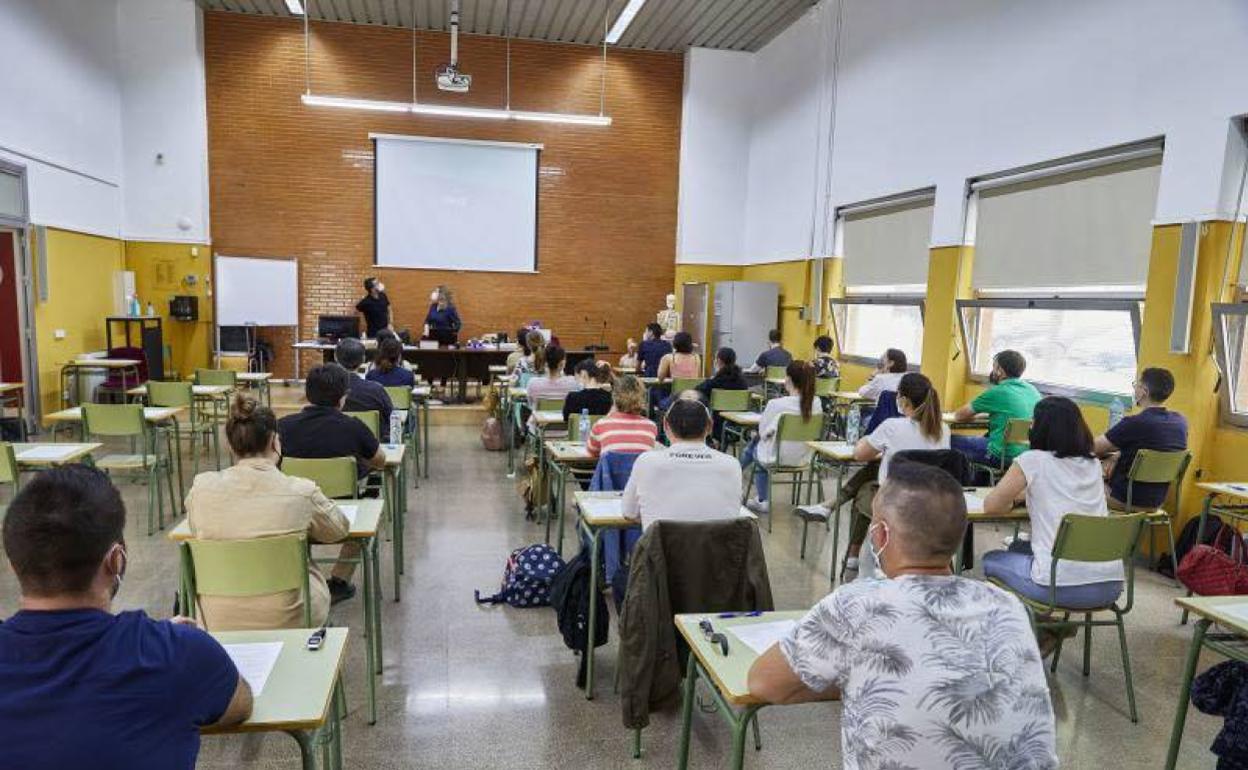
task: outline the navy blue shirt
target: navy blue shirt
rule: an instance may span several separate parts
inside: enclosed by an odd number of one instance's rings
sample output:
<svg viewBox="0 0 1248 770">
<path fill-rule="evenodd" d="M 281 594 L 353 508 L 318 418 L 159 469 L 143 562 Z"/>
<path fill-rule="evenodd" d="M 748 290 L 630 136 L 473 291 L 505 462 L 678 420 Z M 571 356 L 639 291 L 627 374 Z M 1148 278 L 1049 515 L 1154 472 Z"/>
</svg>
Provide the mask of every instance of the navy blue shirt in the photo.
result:
<svg viewBox="0 0 1248 770">
<path fill-rule="evenodd" d="M 28 770 L 75 768 L 126 768 L 130 770 L 170 770 L 194 768 L 200 744 L 199 727 L 215 723 L 226 710 L 239 682 L 238 671 L 222 647 L 206 633 L 193 627 L 152 620 L 139 610 L 117 614 L 91 609 L 56 611 L 18 612 L 0 627 L 0 767 Z"/>
<path fill-rule="evenodd" d="M 1183 415 L 1160 407 L 1150 407 L 1135 415 L 1125 417 L 1105 433 L 1106 439 L 1120 450 L 1121 454 L 1114 467 L 1109 480 L 1110 494 L 1116 500 L 1125 504 L 1127 500 L 1127 476 L 1138 450 L 1181 451 L 1187 448 L 1188 425 Z M 1132 486 L 1132 506 L 1149 507 L 1159 506 L 1165 501 L 1169 484 L 1137 482 Z"/>
<path fill-rule="evenodd" d="M 460 318 L 455 307 L 449 304 L 444 308 L 439 308 L 437 303 L 431 303 L 426 318 L 425 323 L 429 325 L 431 331 L 440 331 L 459 332 L 462 325 Z"/>
<path fill-rule="evenodd" d="M 366 379 L 386 387 L 401 387 L 412 388 L 415 384 L 415 378 L 412 372 L 401 366 L 397 366 L 384 372 L 377 368 L 370 368 L 366 374 Z"/>
<path fill-rule="evenodd" d="M 389 442 L 390 420 L 394 405 L 383 385 L 352 372 L 350 376 L 348 394 L 343 408 L 344 412 L 358 412 L 377 411 L 379 415 L 379 427 L 381 441 Z"/>
<path fill-rule="evenodd" d="M 793 359 L 792 355 L 782 347 L 768 348 L 757 357 L 756 366 L 760 368 L 773 367 L 787 367 Z"/>
<path fill-rule="evenodd" d="M 642 376 L 649 377 L 657 377 L 659 363 L 663 356 L 673 352 L 673 348 L 668 341 L 660 339 L 645 339 L 638 346 L 638 359 L 642 372 Z"/>
<path fill-rule="evenodd" d="M 361 479 L 370 473 L 369 461 L 375 456 L 380 446 L 379 440 L 363 422 L 344 414 L 334 407 L 309 405 L 299 412 L 278 419 L 278 430 L 282 445 L 282 455 L 296 458 L 319 459 L 341 457 L 355 457 L 357 461 L 357 472 Z"/>
</svg>

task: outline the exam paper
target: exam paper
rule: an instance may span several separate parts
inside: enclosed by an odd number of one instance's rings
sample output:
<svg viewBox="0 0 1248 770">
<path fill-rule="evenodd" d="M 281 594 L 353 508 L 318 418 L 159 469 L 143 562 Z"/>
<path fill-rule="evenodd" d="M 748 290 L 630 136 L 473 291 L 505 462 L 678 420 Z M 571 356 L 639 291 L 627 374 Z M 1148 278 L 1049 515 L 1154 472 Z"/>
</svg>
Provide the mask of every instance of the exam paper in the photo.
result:
<svg viewBox="0 0 1248 770">
<path fill-rule="evenodd" d="M 77 449 L 72 446 L 66 446 L 49 445 L 33 447 L 25 450 L 16 455 L 18 460 L 30 462 L 33 461 L 54 461 L 65 458 L 73 453 Z"/>
<path fill-rule="evenodd" d="M 785 620 L 768 622 L 750 623 L 728 627 L 726 629 L 757 654 L 761 654 L 789 633 L 796 624 L 796 620 Z"/>
<path fill-rule="evenodd" d="M 984 504 L 983 499 L 974 493 L 968 492 L 964 492 L 965 499 L 968 513 L 983 513 L 984 509 Z"/>
<path fill-rule="evenodd" d="M 1228 615 L 1244 623 L 1248 623 L 1248 603 L 1239 603 L 1228 605 L 1221 605 L 1216 608 L 1218 612 Z"/>
<path fill-rule="evenodd" d="M 247 681 L 252 691 L 253 697 L 259 697 L 283 648 L 283 642 L 223 644 L 224 649 L 234 663 L 243 679 Z"/>
<path fill-rule="evenodd" d="M 609 498 L 589 498 L 581 500 L 579 504 L 584 514 L 588 517 L 595 518 L 618 517 L 622 514 L 622 497 L 611 497 Z"/>
<path fill-rule="evenodd" d="M 357 517 L 359 509 L 359 505 L 343 505 L 339 504 L 338 508 L 344 515 L 348 521 L 350 526 L 353 527 Z"/>
</svg>

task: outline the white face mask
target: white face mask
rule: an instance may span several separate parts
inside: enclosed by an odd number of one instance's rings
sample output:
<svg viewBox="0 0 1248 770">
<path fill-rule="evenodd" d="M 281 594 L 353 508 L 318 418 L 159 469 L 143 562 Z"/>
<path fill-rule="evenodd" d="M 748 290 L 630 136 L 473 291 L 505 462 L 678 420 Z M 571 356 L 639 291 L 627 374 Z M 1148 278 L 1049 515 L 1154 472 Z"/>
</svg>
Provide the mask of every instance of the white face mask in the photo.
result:
<svg viewBox="0 0 1248 770">
<path fill-rule="evenodd" d="M 437 302 L 439 299 L 439 293 L 435 291 L 431 293 L 430 298 L 431 302 Z"/>
<path fill-rule="evenodd" d="M 378 283 L 376 286 L 377 291 L 380 293 L 380 292 L 384 292 L 385 288 L 384 284 Z"/>
<path fill-rule="evenodd" d="M 885 544 L 877 550 L 874 545 L 873 538 L 873 534 L 876 528 L 882 525 L 879 523 L 872 523 L 868 530 L 866 544 L 875 560 L 876 564 L 880 566 L 879 575 L 886 577 L 882 567 L 882 561 L 880 557 L 889 544 L 887 529 L 885 529 Z"/>
</svg>

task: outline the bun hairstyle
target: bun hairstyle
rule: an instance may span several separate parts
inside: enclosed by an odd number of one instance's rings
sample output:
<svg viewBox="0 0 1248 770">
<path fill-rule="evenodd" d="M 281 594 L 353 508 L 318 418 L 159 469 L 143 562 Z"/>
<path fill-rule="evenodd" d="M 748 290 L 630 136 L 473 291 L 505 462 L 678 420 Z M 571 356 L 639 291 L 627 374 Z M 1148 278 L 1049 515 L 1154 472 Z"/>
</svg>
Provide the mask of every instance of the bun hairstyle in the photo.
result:
<svg viewBox="0 0 1248 770">
<path fill-rule="evenodd" d="M 600 384 L 610 384 L 614 378 L 614 373 L 609 363 L 605 361 L 601 361 L 588 358 L 578 362 L 574 368 L 575 373 L 584 373 L 594 382 Z"/>
<path fill-rule="evenodd" d="M 720 365 L 720 372 L 727 376 L 741 376 L 741 369 L 737 362 L 737 355 L 734 349 L 730 347 L 721 347 L 718 351 L 716 357 Z"/>
<path fill-rule="evenodd" d="M 228 442 L 235 455 L 240 458 L 261 455 L 269 449 L 271 438 L 277 431 L 277 423 L 275 415 L 270 408 L 261 404 L 249 393 L 239 392 L 230 404 L 226 425 L 226 433 Z"/>
<path fill-rule="evenodd" d="M 931 440 L 940 440 L 943 435 L 944 427 L 939 396 L 929 379 L 925 375 L 918 373 L 907 373 L 900 379 L 897 393 L 899 397 L 905 397 L 915 410 L 912 419 L 918 423 L 922 435 Z"/>
<path fill-rule="evenodd" d="M 378 346 L 376 360 L 377 368 L 384 373 L 401 367 L 403 351 L 403 346 L 397 337 L 391 336 L 380 340 Z"/>
<path fill-rule="evenodd" d="M 786 375 L 799 392 L 800 409 L 803 420 L 809 420 L 812 414 L 815 391 L 815 379 L 813 367 L 807 362 L 795 359 L 786 367 Z"/>
</svg>

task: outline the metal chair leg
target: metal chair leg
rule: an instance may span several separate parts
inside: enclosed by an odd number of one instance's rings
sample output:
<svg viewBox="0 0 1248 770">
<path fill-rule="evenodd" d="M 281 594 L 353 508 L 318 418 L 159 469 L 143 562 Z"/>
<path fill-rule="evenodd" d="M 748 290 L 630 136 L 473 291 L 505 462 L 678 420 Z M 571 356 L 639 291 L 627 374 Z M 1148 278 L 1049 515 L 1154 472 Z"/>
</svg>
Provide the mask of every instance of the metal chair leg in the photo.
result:
<svg viewBox="0 0 1248 770">
<path fill-rule="evenodd" d="M 1125 631 L 1125 626 L 1121 612 L 1115 610 L 1119 638 L 1122 656 L 1131 721 L 1138 724 L 1138 718 L 1128 649 Z"/>
<path fill-rule="evenodd" d="M 1090 675 L 1090 670 L 1092 619 L 1092 613 L 1085 613 L 1084 632 L 1083 669 L 1083 676 L 1086 677 Z"/>
</svg>

